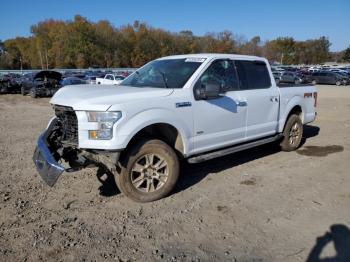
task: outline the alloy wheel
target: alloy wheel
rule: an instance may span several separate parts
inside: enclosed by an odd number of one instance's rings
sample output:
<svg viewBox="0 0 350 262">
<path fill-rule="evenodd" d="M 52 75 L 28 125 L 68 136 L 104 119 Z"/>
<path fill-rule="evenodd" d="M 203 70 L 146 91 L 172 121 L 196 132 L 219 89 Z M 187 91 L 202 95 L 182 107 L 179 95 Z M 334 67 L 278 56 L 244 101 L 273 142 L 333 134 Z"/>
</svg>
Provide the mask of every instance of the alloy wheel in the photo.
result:
<svg viewBox="0 0 350 262">
<path fill-rule="evenodd" d="M 133 186 L 138 190 L 142 192 L 147 193 L 153 192 L 158 190 L 164 186 L 168 178 L 169 173 L 169 169 L 167 161 L 162 157 L 157 154 L 145 154 L 138 159 L 134 164 L 131 170 L 131 181 Z"/>
</svg>

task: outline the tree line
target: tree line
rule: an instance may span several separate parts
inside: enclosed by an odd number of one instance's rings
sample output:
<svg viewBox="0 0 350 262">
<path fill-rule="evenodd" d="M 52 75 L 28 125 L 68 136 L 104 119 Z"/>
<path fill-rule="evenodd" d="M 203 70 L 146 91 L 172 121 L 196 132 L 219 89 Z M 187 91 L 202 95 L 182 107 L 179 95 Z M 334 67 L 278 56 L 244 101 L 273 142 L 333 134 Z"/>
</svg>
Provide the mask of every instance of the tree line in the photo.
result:
<svg viewBox="0 0 350 262">
<path fill-rule="evenodd" d="M 0 41 L 0 69 L 71 68 L 83 68 L 94 67 L 105 68 L 128 67 L 138 67 L 153 59 L 164 56 L 178 54 L 213 52 L 218 53 L 232 53 L 263 56 L 268 58 L 271 62 L 275 61 L 285 64 L 318 64 L 329 60 L 331 56 L 329 49 L 331 44 L 327 37 L 323 36 L 317 39 L 312 39 L 304 41 L 297 41 L 290 37 L 283 37 L 263 42 L 258 35 L 249 40 L 234 34 L 230 31 L 225 31 L 217 33 L 208 33 L 203 36 L 195 36 L 192 31 L 183 31 L 176 33 L 153 27 L 139 21 L 116 28 L 107 20 L 92 22 L 77 14 L 73 20 L 65 21 L 51 19 L 43 21 L 31 27 L 31 37 L 21 37 Z"/>
</svg>

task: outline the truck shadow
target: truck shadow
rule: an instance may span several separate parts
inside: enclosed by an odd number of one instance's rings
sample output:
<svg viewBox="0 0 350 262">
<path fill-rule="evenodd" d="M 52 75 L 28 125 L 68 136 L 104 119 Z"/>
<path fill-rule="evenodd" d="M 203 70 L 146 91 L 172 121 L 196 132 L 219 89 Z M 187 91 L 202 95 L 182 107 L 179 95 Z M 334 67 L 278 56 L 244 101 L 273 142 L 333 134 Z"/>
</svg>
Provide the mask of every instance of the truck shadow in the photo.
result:
<svg viewBox="0 0 350 262">
<path fill-rule="evenodd" d="M 316 243 L 310 252 L 306 261 L 307 262 L 333 262 L 331 261 L 338 262 L 346 262 L 350 261 L 350 231 L 348 227 L 342 224 L 335 224 L 330 227 L 330 231 L 325 232 L 325 234 L 316 238 Z M 334 247 L 336 254 L 332 257 L 322 257 L 322 253 L 326 246 L 332 243 Z"/>
<path fill-rule="evenodd" d="M 100 181 L 101 185 L 99 188 L 99 192 L 101 196 L 109 197 L 112 196 L 119 194 L 120 192 L 117 186 L 114 175 L 108 170 L 105 168 L 101 166 L 102 167 L 98 167 L 96 175 L 98 180 Z"/>
<path fill-rule="evenodd" d="M 182 161 L 181 166 L 180 177 L 176 187 L 173 192 L 173 194 L 180 192 L 196 184 L 206 177 L 209 173 L 217 173 L 227 169 L 247 163 L 263 157 L 277 153 L 281 151 L 278 143 L 272 143 L 250 149 L 225 156 L 204 162 L 197 164 L 188 164 L 187 161 Z M 304 125 L 304 133 L 302 141 L 302 146 L 306 141 L 307 139 L 318 135 L 320 128 L 315 126 L 309 125 Z"/>
</svg>

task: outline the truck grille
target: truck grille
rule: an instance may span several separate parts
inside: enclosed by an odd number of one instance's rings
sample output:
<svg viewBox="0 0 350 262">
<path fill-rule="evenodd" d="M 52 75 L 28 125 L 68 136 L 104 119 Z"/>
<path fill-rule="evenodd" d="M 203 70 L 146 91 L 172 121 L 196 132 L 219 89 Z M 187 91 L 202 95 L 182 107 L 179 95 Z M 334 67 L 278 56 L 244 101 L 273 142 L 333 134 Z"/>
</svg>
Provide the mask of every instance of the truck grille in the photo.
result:
<svg viewBox="0 0 350 262">
<path fill-rule="evenodd" d="M 55 105 L 54 107 L 56 116 L 59 120 L 59 121 L 62 126 L 62 140 L 60 140 L 64 143 L 68 143 L 77 145 L 78 143 L 78 122 L 76 114 L 72 107 L 60 106 Z"/>
</svg>

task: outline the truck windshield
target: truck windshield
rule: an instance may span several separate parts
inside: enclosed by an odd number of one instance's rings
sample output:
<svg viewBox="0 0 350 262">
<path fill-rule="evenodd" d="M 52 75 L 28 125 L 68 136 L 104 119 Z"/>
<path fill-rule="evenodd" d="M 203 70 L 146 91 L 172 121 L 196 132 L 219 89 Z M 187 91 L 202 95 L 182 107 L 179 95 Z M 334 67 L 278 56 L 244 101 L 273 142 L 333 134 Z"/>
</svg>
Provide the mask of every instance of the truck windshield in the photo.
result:
<svg viewBox="0 0 350 262">
<path fill-rule="evenodd" d="M 156 60 L 149 63 L 144 66 L 128 77 L 123 81 L 121 85 L 140 87 L 173 88 L 182 88 L 191 76 L 201 64 L 204 60 L 176 59 L 169 59 L 165 60 Z"/>
</svg>

